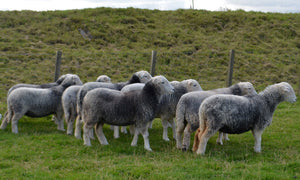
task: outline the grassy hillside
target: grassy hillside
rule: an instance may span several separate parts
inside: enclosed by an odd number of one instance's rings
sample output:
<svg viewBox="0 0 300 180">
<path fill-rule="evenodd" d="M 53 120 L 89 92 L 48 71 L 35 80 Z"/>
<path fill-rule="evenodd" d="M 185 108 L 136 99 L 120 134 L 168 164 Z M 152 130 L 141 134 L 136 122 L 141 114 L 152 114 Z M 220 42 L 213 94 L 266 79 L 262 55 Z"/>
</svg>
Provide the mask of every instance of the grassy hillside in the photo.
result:
<svg viewBox="0 0 300 180">
<path fill-rule="evenodd" d="M 6 112 L 6 93 L 11 86 L 18 83 L 45 83 L 53 81 L 56 53 L 59 49 L 63 52 L 61 74 L 70 73 L 77 73 L 83 82 L 94 81 L 98 75 L 105 74 L 111 77 L 114 82 L 125 81 L 135 72 L 142 69 L 150 71 L 151 50 L 157 50 L 156 74 L 163 74 L 170 80 L 197 79 L 204 89 L 216 88 L 225 86 L 229 56 L 229 50 L 236 49 L 233 82 L 251 81 L 259 92 L 268 85 L 287 80 L 297 90 L 300 77 L 300 14 L 285 14 L 236 11 L 216 12 L 193 10 L 161 11 L 156 10 L 96 8 L 96 9 L 39 12 L 21 11 L 0 12 L 0 114 Z M 183 153 L 175 148 L 175 141 L 162 142 L 162 128 L 159 120 L 154 120 L 154 128 L 150 130 L 150 143 L 154 153 L 144 152 L 142 138 L 139 137 L 138 147 L 130 147 L 132 137 L 128 135 L 121 135 L 121 139 L 112 139 L 112 133 L 106 126 L 104 130 L 110 145 L 102 146 L 95 140 L 91 148 L 83 147 L 83 142 L 56 130 L 54 123 L 50 121 L 51 117 L 40 118 L 36 119 L 24 117 L 19 121 L 19 135 L 12 134 L 10 128 L 0 132 L 0 179 L 98 179 L 175 179 L 226 178 L 235 179 L 285 179 L 300 178 L 299 113 L 300 105 L 298 100 L 293 106 L 287 103 L 280 104 L 274 115 L 273 124 L 264 132 L 262 141 L 263 153 L 258 155 L 253 152 L 254 141 L 251 133 L 230 136 L 231 141 L 222 146 L 215 145 L 216 136 L 209 141 L 206 157 L 199 157 L 189 152 Z M 84 39 L 78 29 L 89 32 L 91 39 Z"/>
</svg>

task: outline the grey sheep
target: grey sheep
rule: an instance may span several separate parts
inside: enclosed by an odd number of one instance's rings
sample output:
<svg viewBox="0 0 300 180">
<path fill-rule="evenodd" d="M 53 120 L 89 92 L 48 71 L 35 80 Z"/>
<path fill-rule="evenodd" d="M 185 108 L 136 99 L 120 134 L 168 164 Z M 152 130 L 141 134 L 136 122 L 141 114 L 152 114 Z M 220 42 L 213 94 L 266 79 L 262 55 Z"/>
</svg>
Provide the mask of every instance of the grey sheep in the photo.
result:
<svg viewBox="0 0 300 180">
<path fill-rule="evenodd" d="M 82 116 L 84 124 L 83 130 L 84 132 L 84 144 L 91 147 L 90 136 L 90 132 L 95 125 L 96 134 L 101 144 L 107 145 L 108 143 L 103 133 L 103 125 L 107 124 L 120 126 L 135 125 L 135 132 L 131 145 L 136 147 L 139 133 L 141 133 L 144 139 L 144 149 L 151 151 L 149 141 L 147 124 L 155 118 L 155 114 L 158 107 L 159 100 L 162 95 L 171 93 L 173 92 L 173 88 L 165 77 L 161 76 L 156 76 L 146 83 L 146 84 L 142 91 L 134 91 L 126 93 L 123 93 L 119 91 L 103 88 L 95 89 L 87 93 L 87 94 L 84 98 L 83 103 Z"/>
<path fill-rule="evenodd" d="M 146 71 L 139 71 L 135 73 L 134 73 L 131 78 L 127 82 L 113 83 L 93 82 L 89 82 L 84 84 L 80 90 L 79 89 L 77 100 L 77 115 L 78 113 L 76 120 L 75 131 L 74 136 L 79 139 L 81 139 L 81 130 L 82 120 L 81 116 L 82 106 L 83 99 L 88 92 L 94 89 L 99 88 L 105 88 L 112 89 L 120 91 L 123 87 L 129 84 L 138 83 L 143 83 L 148 82 L 151 78 L 152 76 Z"/>
<path fill-rule="evenodd" d="M 63 111 L 61 103 L 61 97 L 63 92 L 67 87 L 78 84 L 82 84 L 82 83 L 77 75 L 73 75 L 71 76 L 67 76 L 60 85 L 55 86 L 50 88 L 43 89 L 37 88 L 21 87 L 16 89 L 11 92 L 7 98 L 7 116 L 4 118 L 0 127 L 1 129 L 5 129 L 8 123 L 11 122 L 12 124 L 12 133 L 18 133 L 18 121 L 22 116 L 26 115 L 30 117 L 41 117 L 46 116 L 51 114 L 55 114 L 57 118 L 58 129 L 64 131 L 63 115 Z"/>
<path fill-rule="evenodd" d="M 222 95 L 215 95 L 208 98 L 200 105 L 199 112 L 200 126 L 196 133 L 193 147 L 193 151 L 204 156 L 207 143 L 210 137 L 214 135 L 218 131 L 233 134 L 239 134 L 251 130 L 255 140 L 254 151 L 260 154 L 261 150 L 261 136 L 265 128 L 269 126 L 272 122 L 273 114 L 276 108 L 279 103 L 285 101 L 293 103 L 297 99 L 294 91 L 290 84 L 283 82 L 269 86 L 263 91 L 257 94 L 246 96 Z"/>
<path fill-rule="evenodd" d="M 159 106 L 158 110 L 155 117 L 160 118 L 161 118 L 163 129 L 163 140 L 168 141 L 169 141 L 168 134 L 168 127 L 171 126 L 173 133 L 173 138 L 176 139 L 176 128 L 174 120 L 176 109 L 177 104 L 181 96 L 186 93 L 194 91 L 202 91 L 202 89 L 200 85 L 196 80 L 192 79 L 188 79 L 180 82 L 178 81 L 172 81 L 171 84 L 174 88 L 174 92 L 171 94 L 165 95 L 160 99 Z M 124 92 L 129 91 L 136 90 L 142 87 L 143 87 L 143 85 L 137 84 L 134 84 L 126 86 L 120 91 Z M 151 126 L 152 121 L 151 121 L 149 126 Z"/>
<path fill-rule="evenodd" d="M 195 131 L 199 126 L 199 122 L 198 111 L 200 106 L 204 99 L 210 96 L 217 94 L 231 94 L 238 95 L 257 94 L 252 84 L 248 82 L 241 82 L 226 88 L 222 88 L 206 91 L 201 91 L 191 92 L 186 94 L 181 97 L 177 105 L 176 112 L 176 127 L 177 125 L 176 134 L 176 147 L 185 151 L 189 149 L 190 143 L 190 139 L 191 133 Z M 222 133 L 220 133 L 218 140 L 217 138 L 217 143 L 222 144 Z M 183 143 L 182 140 L 182 135 L 184 132 Z M 225 136 L 226 140 L 228 140 L 227 134 Z"/>
<path fill-rule="evenodd" d="M 63 93 L 62 98 L 62 104 L 64 112 L 65 118 L 67 125 L 67 134 L 69 135 L 73 134 L 73 125 L 76 119 L 77 115 L 77 109 L 76 111 L 77 105 L 77 95 L 82 85 L 76 85 L 68 87 Z M 111 78 L 106 75 L 102 75 L 98 77 L 96 81 L 99 82 L 111 82 Z"/>
</svg>

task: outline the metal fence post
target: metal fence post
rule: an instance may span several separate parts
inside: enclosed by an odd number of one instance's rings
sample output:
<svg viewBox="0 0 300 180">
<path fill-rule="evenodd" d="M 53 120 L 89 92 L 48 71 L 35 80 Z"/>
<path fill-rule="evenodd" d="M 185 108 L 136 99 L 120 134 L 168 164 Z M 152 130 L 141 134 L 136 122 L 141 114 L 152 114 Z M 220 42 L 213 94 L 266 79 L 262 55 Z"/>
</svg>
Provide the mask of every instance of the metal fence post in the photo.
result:
<svg viewBox="0 0 300 180">
<path fill-rule="evenodd" d="M 54 81 L 55 81 L 59 78 L 60 74 L 60 70 L 61 62 L 62 52 L 61 51 L 57 51 L 56 60 L 55 68 L 55 72 Z"/>
<path fill-rule="evenodd" d="M 156 59 L 157 51 L 152 50 L 154 51 L 152 51 L 151 62 L 151 73 L 150 71 L 151 76 L 154 76 L 155 75 L 155 71 Z"/>
<path fill-rule="evenodd" d="M 228 87 L 232 85 L 232 81 L 233 71 L 234 60 L 235 50 L 231 50 L 230 53 L 230 58 L 228 70 L 227 85 Z"/>
</svg>

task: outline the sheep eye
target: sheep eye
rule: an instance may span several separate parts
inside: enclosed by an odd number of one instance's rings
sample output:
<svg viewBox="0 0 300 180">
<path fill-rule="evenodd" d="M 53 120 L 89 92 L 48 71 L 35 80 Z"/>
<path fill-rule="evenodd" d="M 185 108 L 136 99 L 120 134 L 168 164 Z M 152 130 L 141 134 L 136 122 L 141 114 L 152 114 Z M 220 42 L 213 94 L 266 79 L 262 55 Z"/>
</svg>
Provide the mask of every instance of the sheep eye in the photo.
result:
<svg viewBox="0 0 300 180">
<path fill-rule="evenodd" d="M 164 82 L 161 82 L 161 84 L 164 84 Z"/>
</svg>

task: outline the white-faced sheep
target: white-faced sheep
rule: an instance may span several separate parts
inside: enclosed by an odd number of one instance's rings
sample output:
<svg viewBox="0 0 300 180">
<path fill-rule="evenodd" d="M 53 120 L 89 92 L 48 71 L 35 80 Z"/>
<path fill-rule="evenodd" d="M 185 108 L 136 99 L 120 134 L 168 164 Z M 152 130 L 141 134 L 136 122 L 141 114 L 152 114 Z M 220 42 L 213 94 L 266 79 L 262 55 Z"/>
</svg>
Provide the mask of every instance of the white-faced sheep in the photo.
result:
<svg viewBox="0 0 300 180">
<path fill-rule="evenodd" d="M 83 101 L 82 118 L 83 116 L 84 126 L 83 128 L 84 132 L 84 144 L 88 146 L 91 145 L 89 133 L 95 125 L 96 134 L 100 143 L 104 145 L 108 144 L 102 129 L 104 124 L 116 125 L 120 126 L 135 125 L 135 131 L 133 140 L 131 145 L 136 147 L 139 133 L 141 133 L 144 139 L 144 149 L 151 151 L 149 141 L 147 124 L 155 118 L 155 113 L 158 107 L 159 100 L 162 95 L 171 93 L 173 92 L 173 88 L 165 77 L 161 76 L 156 76 L 146 83 L 142 91 L 134 91 L 126 93 L 123 93 L 119 91 L 103 88 L 95 89 L 87 93 Z"/>
<path fill-rule="evenodd" d="M 77 95 L 82 85 L 74 85 L 76 86 L 71 86 L 66 89 L 63 93 L 62 98 L 62 104 L 64 112 L 65 118 L 67 125 L 67 134 L 70 135 L 73 133 L 73 125 L 76 119 L 77 115 L 77 109 L 76 111 L 77 105 Z M 98 77 L 96 81 L 99 82 L 109 82 L 112 80 L 106 75 L 102 75 Z"/>
<path fill-rule="evenodd" d="M 82 104 L 84 96 L 90 91 L 97 88 L 105 88 L 112 89 L 120 91 L 123 87 L 129 84 L 138 83 L 143 83 L 148 82 L 151 78 L 152 76 L 146 71 L 139 71 L 135 73 L 134 73 L 131 78 L 127 82 L 113 83 L 92 82 L 85 83 L 79 91 L 78 93 L 77 102 L 77 113 L 78 115 L 76 119 L 75 132 L 74 134 L 76 138 L 80 139 L 81 137 L 81 131 L 82 117 L 81 119 Z"/>
<path fill-rule="evenodd" d="M 75 75 L 73 74 L 65 74 L 61 76 L 55 81 L 55 82 L 43 84 L 28 84 L 20 83 L 22 84 L 17 84 L 11 87 L 8 91 L 7 96 L 14 90 L 21 87 L 37 88 L 46 89 L 44 88 L 49 88 L 60 85 L 66 77 Z M 54 114 L 52 120 L 56 123 L 57 123 L 57 119 Z M 8 114 L 6 113 L 5 113 L 4 117 Z"/>
<path fill-rule="evenodd" d="M 111 82 L 111 78 L 109 76 L 105 75 L 101 75 L 97 78 L 96 82 L 109 82 L 110 83 Z"/>
<path fill-rule="evenodd" d="M 57 118 L 58 123 L 58 130 L 64 130 L 63 115 L 63 111 L 61 103 L 61 97 L 63 92 L 67 87 L 78 84 L 82 84 L 82 83 L 77 75 L 72 75 L 65 78 L 61 84 L 53 87 L 44 89 L 36 88 L 21 87 L 16 89 L 11 92 L 7 98 L 7 116 L 3 120 L 0 128 L 4 130 L 9 122 L 13 123 L 12 124 L 12 133 L 18 133 L 18 121 L 22 116 L 26 115 L 32 117 L 41 117 L 46 116 L 51 114 L 55 114 Z"/>
<path fill-rule="evenodd" d="M 208 98 L 200 105 L 199 112 L 200 126 L 195 136 L 193 151 L 204 156 L 207 143 L 210 137 L 213 136 L 218 131 L 231 134 L 239 134 L 251 130 L 255 140 L 254 152 L 261 153 L 261 136 L 265 128 L 271 124 L 274 111 L 279 103 L 285 101 L 293 103 L 297 100 L 293 88 L 287 82 L 280 83 L 269 86 L 263 91 L 257 94 L 246 96 L 222 95 L 215 95 Z"/>
<path fill-rule="evenodd" d="M 176 111 L 176 107 L 179 100 L 182 95 L 189 92 L 196 91 L 201 91 L 202 89 L 198 82 L 196 80 L 192 79 L 187 79 L 189 80 L 184 80 L 180 82 L 178 81 L 172 81 L 171 84 L 174 88 L 174 92 L 172 94 L 168 94 L 161 97 L 159 104 L 159 107 L 155 117 L 160 118 L 161 118 L 163 129 L 163 140 L 168 141 L 169 141 L 168 134 L 168 128 L 170 124 L 173 132 L 173 138 L 176 139 L 176 129 L 174 119 Z M 126 86 L 120 91 L 125 92 L 134 90 L 138 90 L 138 89 L 143 87 L 143 85 L 137 84 L 134 84 Z"/>
<path fill-rule="evenodd" d="M 210 96 L 217 94 L 231 94 L 238 95 L 257 94 L 252 84 L 248 82 L 242 82 L 231 86 L 227 88 L 222 88 L 206 91 L 201 91 L 191 92 L 186 94 L 181 97 L 178 103 L 176 111 L 176 123 L 177 127 L 176 132 L 177 132 L 176 139 L 176 147 L 185 151 L 189 149 L 190 143 L 190 139 L 191 133 L 195 131 L 199 126 L 199 120 L 198 111 L 200 106 L 204 99 Z M 220 133 L 218 140 L 217 138 L 217 143 L 222 144 L 222 133 Z M 184 132 L 183 143 L 182 140 L 182 135 Z"/>
</svg>

